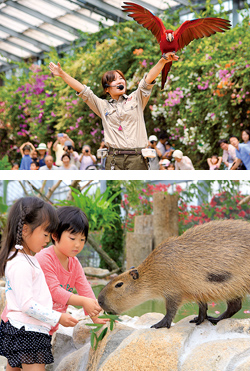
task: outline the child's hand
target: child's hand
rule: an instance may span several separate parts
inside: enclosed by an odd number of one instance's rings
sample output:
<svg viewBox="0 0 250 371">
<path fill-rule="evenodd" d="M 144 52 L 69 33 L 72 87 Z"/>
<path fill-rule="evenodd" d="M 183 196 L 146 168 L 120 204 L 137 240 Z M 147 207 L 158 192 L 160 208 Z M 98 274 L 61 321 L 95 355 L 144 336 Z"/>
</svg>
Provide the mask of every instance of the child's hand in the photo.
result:
<svg viewBox="0 0 250 371">
<path fill-rule="evenodd" d="M 62 313 L 62 314 L 59 320 L 59 324 L 63 325 L 65 327 L 74 327 L 78 322 L 78 320 L 77 320 L 69 314 L 67 313 Z"/>
<path fill-rule="evenodd" d="M 96 316 L 97 317 L 91 317 L 91 321 L 92 319 L 93 323 L 100 324 L 107 324 L 105 323 L 110 322 L 110 319 L 100 318 Z"/>
<path fill-rule="evenodd" d="M 99 305 L 96 299 L 88 298 L 84 297 L 83 300 L 83 305 L 82 305 L 85 310 L 89 315 L 90 317 L 94 317 L 99 315 L 98 314 L 102 311 L 102 309 Z"/>
</svg>

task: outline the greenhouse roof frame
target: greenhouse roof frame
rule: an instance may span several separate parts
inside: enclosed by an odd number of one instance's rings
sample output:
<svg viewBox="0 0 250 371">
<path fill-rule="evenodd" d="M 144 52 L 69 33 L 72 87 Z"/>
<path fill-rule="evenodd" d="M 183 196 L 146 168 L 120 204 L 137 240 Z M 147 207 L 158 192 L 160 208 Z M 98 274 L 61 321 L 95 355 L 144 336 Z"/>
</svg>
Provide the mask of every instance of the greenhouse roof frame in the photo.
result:
<svg viewBox="0 0 250 371">
<path fill-rule="evenodd" d="M 20 62 L 24 60 L 29 60 L 35 62 L 43 59 L 53 46 L 59 54 L 71 50 L 76 41 L 80 47 L 86 43 L 83 39 L 79 44 L 80 31 L 85 32 L 95 32 L 99 30 L 101 21 L 103 27 L 108 27 L 116 23 L 131 19 L 127 14 L 123 12 L 121 6 L 124 0 L 0 0 L 0 73 L 16 67 L 15 62 Z M 190 0 L 154 0 L 153 5 L 151 0 L 131 0 L 142 6 L 147 8 L 158 15 L 168 8 L 174 10 L 184 5 L 190 5 Z M 192 4 L 199 4 L 202 8 L 202 3 L 197 0 L 192 0 Z M 190 13 L 189 8 L 182 10 L 181 14 L 186 14 Z M 212 0 L 213 4 L 218 2 L 216 0 Z"/>
</svg>

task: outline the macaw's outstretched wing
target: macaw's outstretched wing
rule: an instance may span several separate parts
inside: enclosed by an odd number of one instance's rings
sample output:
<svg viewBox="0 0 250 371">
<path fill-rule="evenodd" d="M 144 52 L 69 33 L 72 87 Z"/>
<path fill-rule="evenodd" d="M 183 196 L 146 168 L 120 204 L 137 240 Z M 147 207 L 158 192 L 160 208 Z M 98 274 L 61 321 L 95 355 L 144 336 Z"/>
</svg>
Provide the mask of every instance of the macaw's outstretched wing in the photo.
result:
<svg viewBox="0 0 250 371">
<path fill-rule="evenodd" d="M 136 22 L 140 24 L 144 27 L 151 31 L 152 33 L 156 38 L 159 44 L 161 40 L 161 35 L 165 32 L 165 27 L 161 19 L 154 15 L 150 11 L 143 7 L 137 4 L 130 2 L 125 2 L 123 6 L 122 5 L 123 11 L 130 13 L 128 16 L 133 18 Z"/>
<path fill-rule="evenodd" d="M 169 62 L 168 64 L 167 62 L 162 70 L 162 75 L 161 88 L 163 91 L 167 77 L 168 74 L 171 68 L 172 64 L 172 62 Z"/>
<path fill-rule="evenodd" d="M 178 51 L 184 47 L 188 44 L 195 39 L 199 39 L 204 37 L 208 37 L 217 32 L 224 32 L 229 29 L 231 25 L 229 21 L 221 18 L 210 17 L 206 18 L 202 18 L 189 21 L 185 21 L 178 29 L 174 31 L 174 38 L 178 40 Z"/>
</svg>

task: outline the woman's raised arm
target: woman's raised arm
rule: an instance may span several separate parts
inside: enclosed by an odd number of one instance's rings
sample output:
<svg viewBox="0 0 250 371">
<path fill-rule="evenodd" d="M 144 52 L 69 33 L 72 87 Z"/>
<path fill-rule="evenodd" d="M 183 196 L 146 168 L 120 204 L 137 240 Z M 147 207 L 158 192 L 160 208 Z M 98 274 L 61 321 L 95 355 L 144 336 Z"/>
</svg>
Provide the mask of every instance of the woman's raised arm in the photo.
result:
<svg viewBox="0 0 250 371">
<path fill-rule="evenodd" d="M 54 76 L 58 76 L 62 78 L 65 82 L 67 84 L 76 91 L 79 92 L 80 92 L 84 89 L 85 85 L 82 84 L 77 80 L 72 77 L 64 71 L 63 70 L 61 67 L 60 63 L 58 61 L 57 65 L 52 62 L 50 62 L 49 67 L 51 72 Z"/>
</svg>

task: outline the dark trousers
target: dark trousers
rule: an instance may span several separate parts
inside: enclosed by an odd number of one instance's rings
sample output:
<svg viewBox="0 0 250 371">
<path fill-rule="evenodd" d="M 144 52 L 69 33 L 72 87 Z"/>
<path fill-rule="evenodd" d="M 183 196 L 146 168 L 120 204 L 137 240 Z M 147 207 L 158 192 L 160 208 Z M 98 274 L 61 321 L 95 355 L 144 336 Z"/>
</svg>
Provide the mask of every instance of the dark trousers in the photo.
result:
<svg viewBox="0 0 250 371">
<path fill-rule="evenodd" d="M 147 159 L 146 159 L 140 154 L 137 154 L 133 155 L 108 155 L 106 162 L 105 170 L 111 170 L 111 167 L 113 164 L 114 168 L 113 170 L 148 170 L 148 164 Z"/>
</svg>

